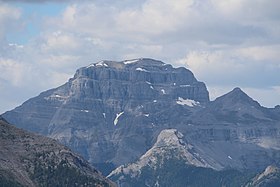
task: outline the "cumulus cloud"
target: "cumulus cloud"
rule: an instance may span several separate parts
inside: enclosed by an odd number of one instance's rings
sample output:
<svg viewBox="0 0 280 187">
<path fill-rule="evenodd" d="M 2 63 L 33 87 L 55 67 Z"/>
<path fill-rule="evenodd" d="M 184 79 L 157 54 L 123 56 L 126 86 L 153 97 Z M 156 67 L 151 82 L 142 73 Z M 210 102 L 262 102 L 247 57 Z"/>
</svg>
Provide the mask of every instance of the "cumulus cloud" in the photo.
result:
<svg viewBox="0 0 280 187">
<path fill-rule="evenodd" d="M 100 0 L 90 1 L 65 1 L 65 9 L 58 15 L 43 18 L 40 26 L 41 32 L 29 40 L 23 47 L 16 44 L 11 45 L 2 38 L 21 23 L 18 21 L 27 19 L 18 8 L 14 8 L 12 3 L 8 4 L 2 3 L 0 9 L 0 37 L 1 41 L 0 60 L 0 67 L 16 77 L 9 78 L 8 73 L 0 75 L 1 84 L 9 88 L 9 83 L 18 89 L 20 85 L 26 86 L 32 93 L 60 85 L 73 75 L 77 68 L 104 59 L 119 60 L 142 57 L 150 57 L 170 63 L 190 68 L 201 81 L 205 81 L 212 92 L 218 94 L 237 86 L 244 87 L 252 93 L 263 93 L 263 98 L 268 95 L 276 94 L 280 83 L 279 77 L 280 21 L 279 9 L 280 5 L 278 0 L 209 0 L 205 1 L 193 0 L 176 0 L 172 1 L 166 0 L 144 0 L 104 1 Z M 49 0 L 42 0 L 37 2 L 56 2 Z M 21 2 L 35 2 L 26 0 Z M 30 74 L 24 77 L 25 72 Z M 40 83 L 43 79 L 44 85 Z"/>
<path fill-rule="evenodd" d="M 204 80 L 211 85 L 216 85 L 241 86 L 258 88 L 271 87 L 280 85 L 280 80 L 279 76 L 280 68 L 279 56 L 277 52 L 280 49 L 279 46 L 260 46 L 262 47 L 236 48 L 232 48 L 220 50 L 210 51 L 193 51 L 188 53 L 186 58 L 177 61 L 178 64 L 185 65 L 191 69 L 200 79 Z"/>
<path fill-rule="evenodd" d="M 21 13 L 19 9 L 8 6 L 4 4 L 0 6 L 0 40 L 3 40 L 7 32 L 11 32 L 15 29 L 19 27 L 20 25 L 18 21 L 21 15 Z"/>
</svg>

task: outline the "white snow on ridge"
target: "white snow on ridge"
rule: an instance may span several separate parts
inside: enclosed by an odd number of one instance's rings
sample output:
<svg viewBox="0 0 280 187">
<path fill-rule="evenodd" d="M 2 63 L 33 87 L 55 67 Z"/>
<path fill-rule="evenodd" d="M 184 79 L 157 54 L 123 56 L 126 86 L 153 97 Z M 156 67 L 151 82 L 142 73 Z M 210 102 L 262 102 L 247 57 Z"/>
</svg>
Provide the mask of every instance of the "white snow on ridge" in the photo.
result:
<svg viewBox="0 0 280 187">
<path fill-rule="evenodd" d="M 188 99 L 184 99 L 180 97 L 179 97 L 177 101 L 176 102 L 177 104 L 182 105 L 186 105 L 192 107 L 199 105 L 199 102 L 192 100 Z"/>
<path fill-rule="evenodd" d="M 44 97 L 45 100 L 54 99 L 61 100 L 65 100 L 69 97 L 67 96 L 63 96 L 56 94 L 54 95 L 52 95 L 48 97 Z"/>
<path fill-rule="evenodd" d="M 122 63 L 126 64 L 130 64 L 135 63 L 139 61 L 139 59 L 136 59 L 132 60 L 127 60 Z"/>
<path fill-rule="evenodd" d="M 138 67 L 137 69 L 136 67 L 136 71 L 148 72 L 146 69 Z"/>
<path fill-rule="evenodd" d="M 100 62 L 95 65 L 98 66 L 103 66 L 108 67 L 108 65 L 103 61 Z"/>
<path fill-rule="evenodd" d="M 106 61 L 101 61 L 97 63 L 93 63 L 87 66 L 86 68 L 94 67 L 99 66 L 109 67 L 107 66 L 109 65 L 104 62 Z"/>
<path fill-rule="evenodd" d="M 95 65 L 96 64 L 91 64 L 86 67 L 87 68 L 94 67 Z"/>
<path fill-rule="evenodd" d="M 125 112 L 121 112 L 117 114 L 116 113 L 116 118 L 114 120 L 114 125 L 116 126 L 118 122 L 119 117 Z"/>
<path fill-rule="evenodd" d="M 180 87 L 190 87 L 192 85 L 180 85 Z"/>
<path fill-rule="evenodd" d="M 61 98 L 62 98 L 64 97 L 57 94 L 56 93 L 54 97 Z"/>
</svg>

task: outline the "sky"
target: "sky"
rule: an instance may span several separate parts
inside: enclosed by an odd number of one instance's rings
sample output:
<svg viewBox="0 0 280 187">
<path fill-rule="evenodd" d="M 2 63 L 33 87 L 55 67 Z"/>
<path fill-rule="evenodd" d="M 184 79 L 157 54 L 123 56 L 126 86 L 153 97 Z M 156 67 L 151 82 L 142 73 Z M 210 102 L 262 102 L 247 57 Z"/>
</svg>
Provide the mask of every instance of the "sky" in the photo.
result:
<svg viewBox="0 0 280 187">
<path fill-rule="evenodd" d="M 211 100 L 230 91 L 235 87 L 239 87 L 265 107 L 273 107 L 280 104 L 280 0 L 150 0 L 124 0 L 120 1 L 110 0 L 15 0 L 0 0 L 0 113 L 10 110 L 21 104 L 28 99 L 36 96 L 41 92 L 61 85 L 74 75 L 76 69 L 101 60 L 113 60 L 118 61 L 145 57 L 157 59 L 177 67 L 182 66 L 191 70 L 198 80 L 205 82 L 210 93 Z"/>
</svg>

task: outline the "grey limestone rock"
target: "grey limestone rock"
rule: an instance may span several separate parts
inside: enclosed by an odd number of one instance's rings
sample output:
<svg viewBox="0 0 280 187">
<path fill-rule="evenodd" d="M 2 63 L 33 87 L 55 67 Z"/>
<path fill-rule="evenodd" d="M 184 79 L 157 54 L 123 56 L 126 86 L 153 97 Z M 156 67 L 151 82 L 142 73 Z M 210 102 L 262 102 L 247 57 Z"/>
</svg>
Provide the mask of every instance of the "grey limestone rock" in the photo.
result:
<svg viewBox="0 0 280 187">
<path fill-rule="evenodd" d="M 52 139 L 45 137 L 33 134 L 17 128 L 7 123 L 7 121 L 0 117 L 0 162 L 0 186 L 26 186 L 30 187 L 41 186 L 67 186 L 71 185 L 76 186 L 102 186 L 107 187 L 112 186 L 116 186 L 114 183 L 102 176 L 100 172 L 90 166 L 90 164 L 78 155 L 59 143 Z"/>
<path fill-rule="evenodd" d="M 92 164 L 113 164 L 115 167 L 135 161 L 156 143 L 157 137 L 163 129 L 176 129 L 184 135 L 184 141 L 188 142 L 195 147 L 206 163 L 217 170 L 228 168 L 236 168 L 242 170 L 248 170 L 259 171 L 271 164 L 279 165 L 280 155 L 280 118 L 279 107 L 271 108 L 265 108 L 251 98 L 239 88 L 237 88 L 213 101 L 209 101 L 208 91 L 204 83 L 197 81 L 192 72 L 184 68 L 175 68 L 160 61 L 145 58 L 118 62 L 103 61 L 78 69 L 74 77 L 60 87 L 46 91 L 24 103 L 20 106 L 3 114 L 8 121 L 19 127 L 45 135 L 58 140 L 81 154 Z"/>
</svg>

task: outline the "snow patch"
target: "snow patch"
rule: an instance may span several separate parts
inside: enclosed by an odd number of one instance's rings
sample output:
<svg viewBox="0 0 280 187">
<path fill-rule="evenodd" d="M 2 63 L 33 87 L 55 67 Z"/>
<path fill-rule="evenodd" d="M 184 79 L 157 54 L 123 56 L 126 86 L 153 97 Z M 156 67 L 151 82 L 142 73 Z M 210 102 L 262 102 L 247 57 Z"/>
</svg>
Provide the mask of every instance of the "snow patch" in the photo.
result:
<svg viewBox="0 0 280 187">
<path fill-rule="evenodd" d="M 154 87 L 152 86 L 149 87 L 152 89 L 154 89 Z"/>
<path fill-rule="evenodd" d="M 146 81 L 147 84 L 151 84 L 151 82 Z"/>
<path fill-rule="evenodd" d="M 138 67 L 137 69 L 136 67 L 136 71 L 148 72 L 146 69 Z"/>
<path fill-rule="evenodd" d="M 106 114 L 104 113 L 103 112 L 103 117 L 106 118 Z"/>
<path fill-rule="evenodd" d="M 114 125 L 116 126 L 118 122 L 119 117 L 125 112 L 121 112 L 117 114 L 116 113 L 116 118 L 114 120 Z"/>
<path fill-rule="evenodd" d="M 154 103 L 158 102 L 156 101 L 158 100 L 153 100 Z"/>
<path fill-rule="evenodd" d="M 90 111 L 86 110 L 82 110 L 80 111 L 88 113 Z"/>
<path fill-rule="evenodd" d="M 199 105 L 199 102 L 192 100 L 188 99 L 184 99 L 180 97 L 179 97 L 177 101 L 176 102 L 177 104 L 182 105 L 186 105 L 192 107 Z"/>
<path fill-rule="evenodd" d="M 86 67 L 86 68 L 95 67 L 95 64 L 91 64 Z"/>
<path fill-rule="evenodd" d="M 132 60 L 127 60 L 122 63 L 126 64 L 130 64 L 135 63 L 139 61 L 139 59 L 136 59 Z"/>
<path fill-rule="evenodd" d="M 162 94 L 166 94 L 165 90 L 163 89 L 161 89 Z"/>
<path fill-rule="evenodd" d="M 107 66 L 109 65 L 104 62 L 106 61 L 101 61 L 97 63 L 93 63 L 87 66 L 86 68 L 94 67 L 99 66 L 109 67 Z"/>
<path fill-rule="evenodd" d="M 55 95 L 52 95 L 48 97 L 44 97 L 45 100 L 55 99 L 58 100 L 64 100 L 68 98 L 68 96 L 62 96 L 57 94 L 53 94 Z"/>
<path fill-rule="evenodd" d="M 192 85 L 180 85 L 180 87 L 190 87 Z"/>
<path fill-rule="evenodd" d="M 227 157 L 232 160 L 232 157 L 230 156 Z"/>
<path fill-rule="evenodd" d="M 103 66 L 108 67 L 108 65 L 103 61 L 100 62 L 95 65 L 98 66 Z"/>
<path fill-rule="evenodd" d="M 144 114 L 144 116 L 149 117 L 150 114 Z"/>
</svg>

